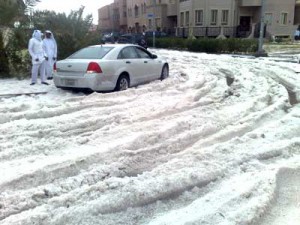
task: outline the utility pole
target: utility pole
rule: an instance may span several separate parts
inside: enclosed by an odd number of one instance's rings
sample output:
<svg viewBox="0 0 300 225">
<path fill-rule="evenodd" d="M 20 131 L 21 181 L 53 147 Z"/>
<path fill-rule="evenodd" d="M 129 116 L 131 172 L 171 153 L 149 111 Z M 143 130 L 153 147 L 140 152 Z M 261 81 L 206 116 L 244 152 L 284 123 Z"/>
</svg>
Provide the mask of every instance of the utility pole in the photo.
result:
<svg viewBox="0 0 300 225">
<path fill-rule="evenodd" d="M 153 37 L 153 48 L 155 48 L 155 38 L 156 24 L 156 0 L 153 0 L 153 21 L 154 19 L 153 23 L 154 21 Z"/>
<path fill-rule="evenodd" d="M 266 4 L 266 0 L 261 0 L 261 11 L 260 30 L 259 37 L 258 50 L 256 54 L 254 55 L 257 57 L 266 57 L 267 55 L 267 54 L 263 49 L 264 36 L 265 20 L 265 12 Z"/>
</svg>

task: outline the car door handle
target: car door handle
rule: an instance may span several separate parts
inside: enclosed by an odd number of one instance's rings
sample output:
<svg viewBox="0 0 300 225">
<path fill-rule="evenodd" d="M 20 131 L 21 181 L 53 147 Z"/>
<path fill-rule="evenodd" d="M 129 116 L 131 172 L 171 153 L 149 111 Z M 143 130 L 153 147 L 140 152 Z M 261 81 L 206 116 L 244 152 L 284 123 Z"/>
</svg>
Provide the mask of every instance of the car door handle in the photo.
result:
<svg viewBox="0 0 300 225">
<path fill-rule="evenodd" d="M 148 63 L 148 61 L 144 61 L 144 63 Z"/>
<path fill-rule="evenodd" d="M 131 64 L 131 62 L 130 61 L 126 61 L 126 64 Z"/>
</svg>

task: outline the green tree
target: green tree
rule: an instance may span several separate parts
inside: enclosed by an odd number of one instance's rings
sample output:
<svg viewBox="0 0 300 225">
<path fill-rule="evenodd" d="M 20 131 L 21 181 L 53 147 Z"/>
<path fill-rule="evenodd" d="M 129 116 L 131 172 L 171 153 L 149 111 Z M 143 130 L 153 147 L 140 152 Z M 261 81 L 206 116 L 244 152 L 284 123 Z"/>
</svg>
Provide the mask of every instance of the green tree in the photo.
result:
<svg viewBox="0 0 300 225">
<path fill-rule="evenodd" d="M 81 48 L 85 47 L 89 45 L 98 43 L 98 36 L 96 33 L 88 32 L 92 24 L 92 15 L 83 16 L 84 8 L 83 6 L 77 10 L 72 11 L 68 16 L 64 13 L 57 13 L 53 11 L 47 11 L 49 10 L 35 12 L 32 18 L 32 22 L 35 28 L 39 29 L 43 31 L 47 30 L 51 30 L 54 34 L 58 45 L 58 58 L 62 59 L 68 56 L 76 51 Z"/>
<path fill-rule="evenodd" d="M 5 3 L 5 7 L 1 3 L 0 16 L 0 68 L 0 76 L 8 75 L 8 65 L 10 65 L 9 76 L 23 76 L 29 74 L 30 70 L 30 58 L 27 49 L 28 42 L 31 37 L 33 29 L 39 29 L 43 31 L 50 30 L 54 33 L 58 46 L 58 58 L 60 59 L 65 58 L 79 49 L 89 45 L 98 43 L 98 34 L 94 32 L 88 32 L 92 24 L 92 15 L 83 16 L 84 7 L 82 7 L 77 10 L 73 11 L 68 15 L 64 13 L 56 13 L 53 11 L 35 11 L 31 10 L 33 7 L 39 0 L 25 0 L 23 6 L 16 13 L 13 9 L 17 5 Z M 3 33 L 1 27 L 5 27 L 5 31 L 9 30 L 9 38 L 1 38 Z M 2 16 L 1 10 L 3 11 L 7 10 L 7 16 Z M 14 27 L 15 21 L 19 21 L 19 27 Z M 5 1 L 19 1 L 17 0 L 0 0 L 0 2 Z"/>
<path fill-rule="evenodd" d="M 37 4 L 41 0 L 0 0 L 0 77 L 7 77 L 11 71 L 9 65 L 19 61 L 20 57 L 16 52 L 21 49 L 24 44 L 23 39 L 23 31 L 19 31 L 22 29 L 22 24 L 28 23 L 28 17 L 30 9 Z M 17 21 L 21 27 L 17 28 L 14 26 Z M 23 27 L 27 27 L 24 24 Z"/>
<path fill-rule="evenodd" d="M 15 22 L 18 21 L 23 21 L 27 19 L 30 12 L 33 8 L 40 0 L 24 0 L 26 1 L 20 0 L 0 0 L 0 28 L 7 27 L 13 27 Z"/>
</svg>

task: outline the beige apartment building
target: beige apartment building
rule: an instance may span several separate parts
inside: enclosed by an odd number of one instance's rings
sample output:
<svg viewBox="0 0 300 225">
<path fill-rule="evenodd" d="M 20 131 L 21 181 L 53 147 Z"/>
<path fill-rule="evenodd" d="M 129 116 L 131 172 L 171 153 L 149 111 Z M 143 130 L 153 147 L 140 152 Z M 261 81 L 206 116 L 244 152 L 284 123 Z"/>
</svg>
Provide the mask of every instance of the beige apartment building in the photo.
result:
<svg viewBox="0 0 300 225">
<path fill-rule="evenodd" d="M 178 5 L 176 0 L 127 0 L 127 24 L 129 32 L 141 32 L 151 30 L 161 30 L 167 32 L 167 31 L 171 32 L 177 25 L 177 13 Z"/>
<path fill-rule="evenodd" d="M 180 0 L 178 14 L 179 18 L 179 22 L 177 30 L 177 34 L 183 36 L 193 35 L 194 36 L 219 36 L 221 33 L 226 36 L 235 36 L 242 37 L 257 36 L 260 25 L 262 4 L 264 1 L 265 7 L 264 20 L 266 24 L 266 36 L 278 36 L 285 37 L 292 36 L 297 26 L 300 22 L 299 7 L 300 9 L 300 0 L 219 0 Z"/>
<path fill-rule="evenodd" d="M 127 32 L 127 22 L 128 24 L 127 17 L 127 0 L 114 0 L 113 6 L 113 10 L 112 15 L 114 23 L 114 27 L 118 27 L 119 28 L 118 31 L 125 32 Z"/>
<path fill-rule="evenodd" d="M 292 36 L 296 28 L 300 23 L 300 0 L 202 0 L 116 0 L 110 5 L 99 9 L 99 26 L 101 30 L 116 30 L 126 32 L 141 32 L 151 30 L 159 30 L 185 37 L 191 36 L 202 37 L 204 36 L 215 37 L 222 35 L 229 37 L 249 37 L 257 36 L 261 17 L 262 4 L 265 3 L 265 10 L 264 17 L 266 25 L 266 36 L 275 36 L 288 37 Z"/>
<path fill-rule="evenodd" d="M 176 25 L 177 27 L 178 0 L 114 0 L 114 3 L 103 7 L 98 10 L 98 25 L 100 29 L 105 32 L 110 31 L 132 32 L 135 33 L 151 30 L 162 30 L 170 32 L 168 33 L 174 32 Z"/>
<path fill-rule="evenodd" d="M 234 36 L 233 28 L 237 25 L 237 1 L 235 0 L 179 0 L 178 18 L 179 18 L 178 22 L 177 35 L 186 37 L 187 36 L 194 36 L 198 37 L 203 36 L 208 36 L 215 37 L 220 35 L 221 29 L 222 26 L 226 28 L 224 31 L 226 36 Z"/>
<path fill-rule="evenodd" d="M 112 21 L 112 5 L 107 5 L 99 9 L 98 10 L 98 27 L 103 31 L 110 31 L 114 29 Z M 116 29 L 118 29 L 117 27 Z"/>
</svg>

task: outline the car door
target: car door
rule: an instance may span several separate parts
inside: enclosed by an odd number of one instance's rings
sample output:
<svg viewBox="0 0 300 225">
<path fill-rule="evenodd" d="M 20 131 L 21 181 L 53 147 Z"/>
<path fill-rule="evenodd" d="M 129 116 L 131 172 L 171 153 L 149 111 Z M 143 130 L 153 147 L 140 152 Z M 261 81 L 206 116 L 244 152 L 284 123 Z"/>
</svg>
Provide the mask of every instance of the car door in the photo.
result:
<svg viewBox="0 0 300 225">
<path fill-rule="evenodd" d="M 119 54 L 118 59 L 121 63 L 122 68 L 124 68 L 123 70 L 129 73 L 131 81 L 130 80 L 131 85 L 135 85 L 138 84 L 143 83 L 145 78 L 144 63 L 142 59 L 139 56 L 134 46 L 129 46 L 122 49 Z"/>
<path fill-rule="evenodd" d="M 143 68 L 145 72 L 145 73 L 144 77 L 145 81 L 151 81 L 159 78 L 161 74 L 161 72 L 162 62 L 159 60 L 153 58 L 151 53 L 146 50 L 143 48 L 139 47 L 135 47 L 138 54 L 141 59 L 142 59 L 143 63 Z"/>
</svg>

